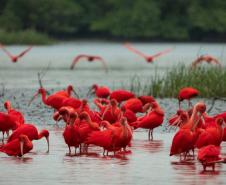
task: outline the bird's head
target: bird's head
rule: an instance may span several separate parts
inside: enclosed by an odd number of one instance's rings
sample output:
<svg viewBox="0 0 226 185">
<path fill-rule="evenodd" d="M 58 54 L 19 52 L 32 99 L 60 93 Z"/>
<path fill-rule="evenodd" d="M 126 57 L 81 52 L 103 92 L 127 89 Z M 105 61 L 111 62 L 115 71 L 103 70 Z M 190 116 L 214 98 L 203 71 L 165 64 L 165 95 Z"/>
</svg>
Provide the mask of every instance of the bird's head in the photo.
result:
<svg viewBox="0 0 226 185">
<path fill-rule="evenodd" d="M 9 111 L 11 108 L 11 104 L 9 100 L 8 100 L 4 102 L 4 108 Z"/>
</svg>

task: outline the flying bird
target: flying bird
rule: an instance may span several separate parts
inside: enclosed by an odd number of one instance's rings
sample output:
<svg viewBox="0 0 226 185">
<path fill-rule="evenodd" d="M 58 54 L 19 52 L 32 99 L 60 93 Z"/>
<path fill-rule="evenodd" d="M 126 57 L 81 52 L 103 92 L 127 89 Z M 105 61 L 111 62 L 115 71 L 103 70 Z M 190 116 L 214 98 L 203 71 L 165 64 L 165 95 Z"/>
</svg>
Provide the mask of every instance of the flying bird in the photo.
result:
<svg viewBox="0 0 226 185">
<path fill-rule="evenodd" d="M 160 52 L 153 55 L 147 55 L 131 46 L 131 44 L 126 43 L 124 46 L 129 50 L 132 52 L 137 54 L 145 59 L 147 63 L 151 63 L 155 61 L 154 60 L 158 57 L 160 57 L 160 56 L 165 54 L 171 51 L 172 49 L 172 48 L 164 50 Z"/>
<path fill-rule="evenodd" d="M 215 64 L 219 66 L 220 67 L 221 67 L 221 63 L 214 57 L 210 55 L 202 55 L 200 56 L 196 59 L 196 60 L 192 62 L 192 68 L 194 68 L 199 64 L 203 62 L 207 62 L 209 64 Z"/>
<path fill-rule="evenodd" d="M 108 72 L 107 64 L 106 64 L 105 60 L 101 57 L 100 56 L 88 55 L 81 54 L 81 55 L 76 56 L 73 61 L 70 67 L 71 70 L 74 69 L 75 65 L 82 59 L 84 58 L 85 59 L 89 62 L 98 61 L 100 61 L 101 62 L 103 67 L 106 72 Z"/>
<path fill-rule="evenodd" d="M 0 49 L 1 47 L 2 51 L 6 53 L 11 60 L 11 61 L 15 63 L 19 60 L 18 59 L 22 57 L 28 52 L 32 49 L 32 46 L 28 47 L 27 49 L 23 51 L 19 54 L 17 55 L 13 55 L 7 50 L 6 49 L 1 43 L 0 45 Z"/>
</svg>

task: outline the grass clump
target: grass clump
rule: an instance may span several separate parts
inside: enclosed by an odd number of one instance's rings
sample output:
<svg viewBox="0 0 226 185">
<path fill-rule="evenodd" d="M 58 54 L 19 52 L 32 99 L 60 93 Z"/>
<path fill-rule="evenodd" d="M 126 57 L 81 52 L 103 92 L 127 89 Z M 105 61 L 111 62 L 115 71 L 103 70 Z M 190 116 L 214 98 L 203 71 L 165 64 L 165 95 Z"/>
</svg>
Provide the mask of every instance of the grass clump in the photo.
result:
<svg viewBox="0 0 226 185">
<path fill-rule="evenodd" d="M 29 30 L 13 32 L 8 32 L 4 30 L 0 30 L 0 42 L 4 44 L 30 44 L 41 45 L 45 45 L 54 43 L 54 39 L 50 38 L 48 35 L 41 33 L 39 33 L 33 30 Z"/>
<path fill-rule="evenodd" d="M 155 97 L 172 97 L 176 98 L 180 89 L 184 87 L 194 87 L 200 91 L 200 97 L 208 98 L 217 97 L 226 97 L 226 68 L 208 68 L 204 67 L 193 69 L 183 66 L 175 67 L 171 69 L 167 70 L 165 74 L 161 75 L 156 72 L 155 75 L 150 77 L 144 85 L 141 85 L 137 76 L 135 81 L 133 78 L 130 85 L 130 90 L 137 94 L 144 94 L 151 95 Z"/>
</svg>

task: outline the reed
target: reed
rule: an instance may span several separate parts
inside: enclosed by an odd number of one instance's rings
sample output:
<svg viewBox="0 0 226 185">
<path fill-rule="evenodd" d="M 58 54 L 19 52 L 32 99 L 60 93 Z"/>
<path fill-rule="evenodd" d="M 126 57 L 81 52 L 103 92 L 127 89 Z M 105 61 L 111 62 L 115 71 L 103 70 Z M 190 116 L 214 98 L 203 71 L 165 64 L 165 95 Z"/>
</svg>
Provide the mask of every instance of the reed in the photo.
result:
<svg viewBox="0 0 226 185">
<path fill-rule="evenodd" d="M 184 87 L 194 87 L 200 91 L 200 97 L 208 98 L 217 97 L 226 97 L 226 68 L 204 67 L 193 69 L 189 67 L 183 66 L 175 67 L 171 69 L 167 70 L 165 74 L 158 74 L 158 70 L 156 68 L 156 72 L 154 76 L 150 76 L 149 79 L 141 79 L 137 76 L 131 79 L 129 87 L 130 87 L 130 90 L 139 95 L 143 94 L 150 95 L 157 97 L 177 97 L 179 90 Z M 145 82 L 141 84 L 141 80 L 145 80 Z"/>
</svg>

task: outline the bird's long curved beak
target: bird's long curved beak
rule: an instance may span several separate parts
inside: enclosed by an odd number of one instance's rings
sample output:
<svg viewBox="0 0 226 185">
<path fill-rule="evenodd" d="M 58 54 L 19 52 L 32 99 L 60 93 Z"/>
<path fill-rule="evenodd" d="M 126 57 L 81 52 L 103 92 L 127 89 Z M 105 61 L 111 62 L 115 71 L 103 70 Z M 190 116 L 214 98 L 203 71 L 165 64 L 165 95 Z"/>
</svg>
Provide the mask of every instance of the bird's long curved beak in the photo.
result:
<svg viewBox="0 0 226 185">
<path fill-rule="evenodd" d="M 77 98 L 79 99 L 79 96 L 77 92 L 73 89 L 72 90 L 72 91 Z"/>
<path fill-rule="evenodd" d="M 48 145 L 48 149 L 46 153 L 49 153 L 49 137 L 50 136 L 46 137 L 47 145 Z"/>
<path fill-rule="evenodd" d="M 39 93 L 38 92 L 36 93 L 35 94 L 30 100 L 28 103 L 28 106 L 31 106 L 29 105 L 33 102 L 31 101 L 35 101 L 34 100 L 38 95 Z"/>
<path fill-rule="evenodd" d="M 24 142 L 22 141 L 20 141 L 20 145 L 21 157 L 23 157 L 24 153 L 23 155 Z"/>
</svg>

